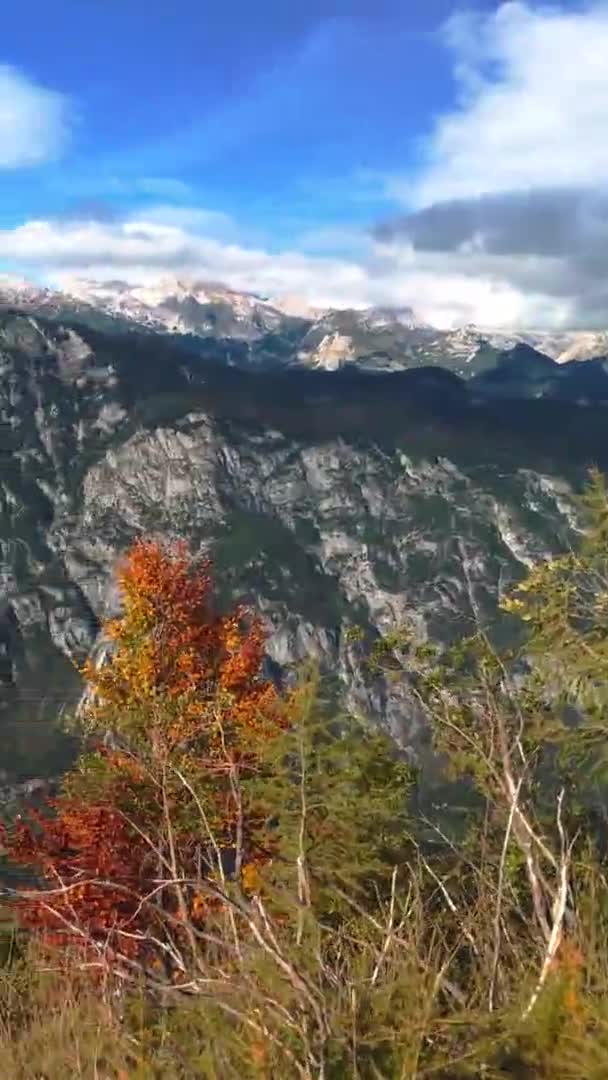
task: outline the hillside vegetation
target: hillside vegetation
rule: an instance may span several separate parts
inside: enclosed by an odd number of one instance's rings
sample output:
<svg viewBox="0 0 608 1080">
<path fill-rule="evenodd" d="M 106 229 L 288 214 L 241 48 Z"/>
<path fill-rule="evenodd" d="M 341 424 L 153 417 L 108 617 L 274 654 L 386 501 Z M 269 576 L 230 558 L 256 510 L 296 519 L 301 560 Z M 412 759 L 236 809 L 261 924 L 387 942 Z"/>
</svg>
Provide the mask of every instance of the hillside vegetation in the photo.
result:
<svg viewBox="0 0 608 1080">
<path fill-rule="evenodd" d="M 370 669 L 407 682 L 426 721 L 435 754 L 424 769 L 405 759 L 370 718 L 334 714 L 312 665 L 280 690 L 265 676 L 263 629 L 254 612 L 215 610 L 210 566 L 193 561 L 185 546 L 140 540 L 117 568 L 123 613 L 104 628 L 109 645 L 103 665 L 86 664 L 87 697 L 73 723 L 83 750 L 54 801 L 4 826 L 7 885 L 0 992 L 0 1053 L 6 1078 L 273 1078 L 389 1080 L 400 1078 L 604 1078 L 608 1073 L 608 895 L 606 835 L 608 640 L 608 496 L 601 473 L 595 472 L 583 497 L 588 529 L 578 550 L 536 565 L 503 603 L 505 649 L 482 627 L 450 649 L 419 643 L 407 626 L 369 647 L 364 633 L 350 632 Z"/>
</svg>

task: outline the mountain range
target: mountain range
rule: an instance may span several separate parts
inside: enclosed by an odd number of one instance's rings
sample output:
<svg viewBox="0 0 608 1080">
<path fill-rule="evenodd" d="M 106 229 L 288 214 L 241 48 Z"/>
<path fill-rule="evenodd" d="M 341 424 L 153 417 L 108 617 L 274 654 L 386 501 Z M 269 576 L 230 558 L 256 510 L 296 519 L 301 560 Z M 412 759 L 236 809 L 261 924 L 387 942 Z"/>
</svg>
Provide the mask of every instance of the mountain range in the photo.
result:
<svg viewBox="0 0 608 1080">
<path fill-rule="evenodd" d="M 500 354 L 524 345 L 562 365 L 569 362 L 604 359 L 608 356 L 608 331 L 494 331 L 472 325 L 441 331 L 418 319 L 410 307 L 333 310 L 314 309 L 296 297 L 264 298 L 213 283 L 169 278 L 144 287 L 117 281 L 96 282 L 80 278 L 66 278 L 63 291 L 38 287 L 6 276 L 0 279 L 0 308 L 27 311 L 50 318 L 66 319 L 111 332 L 135 331 L 168 334 L 201 343 L 212 341 L 212 353 L 218 357 L 218 344 L 222 342 L 221 359 L 242 366 L 266 367 L 295 366 L 333 371 L 350 364 L 367 371 L 399 370 L 418 365 L 440 365 L 468 379 L 495 365 Z"/>
<path fill-rule="evenodd" d="M 71 754 L 71 743 L 52 724 L 59 705 L 76 701 L 81 687 L 72 663 L 105 651 L 99 623 L 118 608 L 111 574 L 118 554 L 139 534 L 180 535 L 212 556 L 221 601 L 250 601 L 261 612 L 269 632 L 267 664 L 278 679 L 299 660 L 316 655 L 341 702 L 386 726 L 401 744 L 419 751 L 425 737 L 405 679 L 395 684 L 369 672 L 349 628 L 361 626 L 369 642 L 410 620 L 421 638 L 445 640 L 495 618 L 498 599 L 532 562 L 566 549 L 580 528 L 574 496 L 592 463 L 608 469 L 606 362 L 601 356 L 560 362 L 523 339 L 497 340 L 472 329 L 440 332 L 420 324 L 408 310 L 292 314 L 265 300 L 209 285 L 138 290 L 114 283 L 64 293 L 3 283 L 0 324 L 0 702 L 4 773 L 19 781 L 54 773 Z M 328 357 L 327 336 L 349 338 L 349 358 Z"/>
</svg>

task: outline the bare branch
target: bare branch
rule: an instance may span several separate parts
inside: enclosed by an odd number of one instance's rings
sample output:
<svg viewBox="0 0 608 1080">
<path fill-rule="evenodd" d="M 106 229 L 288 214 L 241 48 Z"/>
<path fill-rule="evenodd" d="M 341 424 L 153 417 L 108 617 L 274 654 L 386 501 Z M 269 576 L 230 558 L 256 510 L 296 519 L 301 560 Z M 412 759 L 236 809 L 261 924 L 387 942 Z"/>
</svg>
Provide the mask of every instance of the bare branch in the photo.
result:
<svg viewBox="0 0 608 1080">
<path fill-rule="evenodd" d="M 523 780 L 520 776 L 512 801 L 500 858 L 498 884 L 494 924 L 494 947 L 489 994 L 489 1010 L 493 1011 L 501 942 L 501 911 L 503 896 L 504 875 L 506 860 L 517 804 Z"/>
</svg>

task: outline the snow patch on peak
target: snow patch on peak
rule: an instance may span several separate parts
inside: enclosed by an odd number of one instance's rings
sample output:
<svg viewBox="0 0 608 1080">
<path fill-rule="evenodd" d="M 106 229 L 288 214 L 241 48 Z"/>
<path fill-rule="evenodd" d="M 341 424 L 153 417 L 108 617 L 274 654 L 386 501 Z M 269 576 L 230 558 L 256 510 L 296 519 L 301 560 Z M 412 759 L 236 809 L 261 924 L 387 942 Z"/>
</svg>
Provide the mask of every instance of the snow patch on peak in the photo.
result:
<svg viewBox="0 0 608 1080">
<path fill-rule="evenodd" d="M 311 321 L 316 321 L 321 319 L 328 314 L 329 309 L 311 304 L 306 298 L 293 294 L 284 294 L 286 295 L 268 297 L 264 302 L 274 309 L 281 312 L 286 315 Z"/>
<path fill-rule="evenodd" d="M 205 310 L 218 306 L 225 311 L 224 324 L 229 317 L 233 324 L 223 327 L 224 336 L 242 336 L 238 326 L 242 326 L 245 336 L 255 336 L 265 329 L 272 329 L 279 325 L 282 315 L 272 305 L 251 293 L 239 292 L 217 283 L 178 277 L 165 277 L 151 283 L 129 283 L 118 279 L 99 282 L 77 277 L 63 279 L 64 294 L 69 298 L 92 305 L 111 315 L 118 316 L 149 327 L 167 330 L 176 333 L 211 333 L 214 328 L 214 319 L 206 315 Z"/>
</svg>

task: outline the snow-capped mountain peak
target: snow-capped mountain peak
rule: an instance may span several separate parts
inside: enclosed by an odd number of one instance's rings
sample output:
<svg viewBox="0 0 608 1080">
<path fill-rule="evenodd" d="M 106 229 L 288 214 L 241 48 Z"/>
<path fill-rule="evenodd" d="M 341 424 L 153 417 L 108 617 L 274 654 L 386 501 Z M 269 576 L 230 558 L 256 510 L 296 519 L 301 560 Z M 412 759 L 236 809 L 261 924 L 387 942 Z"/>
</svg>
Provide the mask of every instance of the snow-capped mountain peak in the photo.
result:
<svg viewBox="0 0 608 1080">
<path fill-rule="evenodd" d="M 585 331 L 499 330 L 468 324 L 448 330 L 439 330 L 420 320 L 410 306 L 392 307 L 382 306 L 339 310 L 310 307 L 305 299 L 289 294 L 267 298 L 216 283 L 183 276 L 168 276 L 152 282 L 131 283 L 117 279 L 98 281 L 83 277 L 62 277 L 62 291 L 30 284 L 17 276 L 0 275 L 0 306 L 19 307 L 31 313 L 100 325 L 100 321 L 154 332 L 188 335 L 218 343 L 241 342 L 241 355 L 257 366 L 267 363 L 334 369 L 348 364 L 372 370 L 389 370 L 429 364 L 444 366 L 467 378 L 494 361 L 491 355 L 523 343 L 561 363 L 608 356 L 608 331 Z"/>
<path fill-rule="evenodd" d="M 106 314 L 150 328 L 176 333 L 225 336 L 245 339 L 276 327 L 283 316 L 271 304 L 252 294 L 235 290 L 218 283 L 178 277 L 166 277 L 151 283 L 133 284 L 119 280 L 99 282 L 84 278 L 63 278 L 62 285 L 65 296 L 99 309 Z"/>
</svg>

